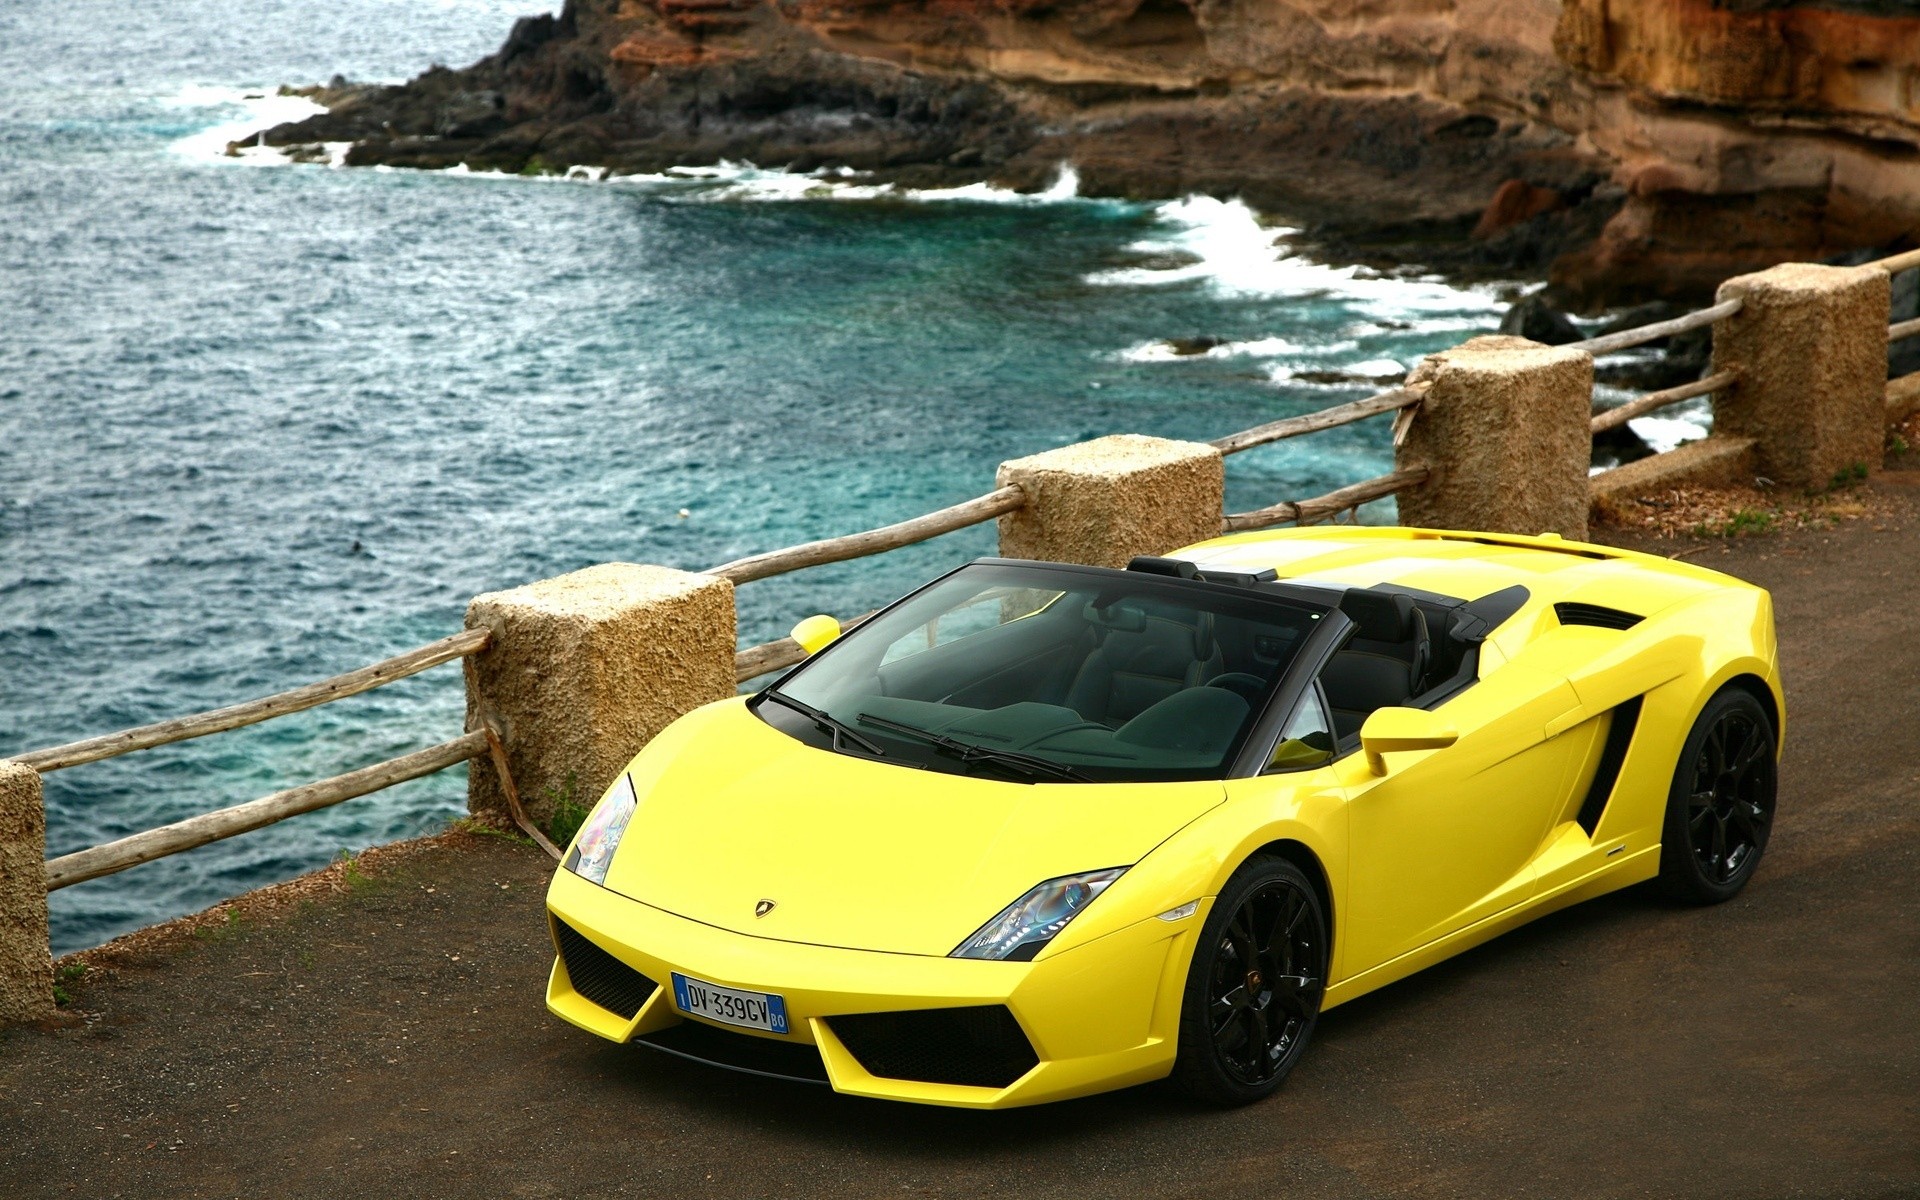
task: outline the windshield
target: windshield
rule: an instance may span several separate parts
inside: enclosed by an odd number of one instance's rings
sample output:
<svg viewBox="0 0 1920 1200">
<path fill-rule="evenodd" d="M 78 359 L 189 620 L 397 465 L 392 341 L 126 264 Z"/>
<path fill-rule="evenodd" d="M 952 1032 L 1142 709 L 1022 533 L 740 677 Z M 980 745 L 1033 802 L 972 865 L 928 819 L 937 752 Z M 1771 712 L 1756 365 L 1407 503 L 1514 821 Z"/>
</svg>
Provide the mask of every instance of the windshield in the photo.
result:
<svg viewBox="0 0 1920 1200">
<path fill-rule="evenodd" d="M 763 720 L 811 744 L 942 770 L 1032 781 L 1221 779 L 1321 612 L 1250 589 L 1205 585 L 1135 572 L 985 563 L 965 567 L 854 629 L 803 666 L 755 709 Z"/>
</svg>

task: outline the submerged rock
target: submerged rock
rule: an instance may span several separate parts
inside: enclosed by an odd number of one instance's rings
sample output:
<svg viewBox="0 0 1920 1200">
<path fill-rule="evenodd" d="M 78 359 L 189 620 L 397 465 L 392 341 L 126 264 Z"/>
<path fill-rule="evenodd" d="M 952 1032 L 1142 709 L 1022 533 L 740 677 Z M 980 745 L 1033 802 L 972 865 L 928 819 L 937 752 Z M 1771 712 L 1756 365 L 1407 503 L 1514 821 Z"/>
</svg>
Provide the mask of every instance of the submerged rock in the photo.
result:
<svg viewBox="0 0 1920 1200">
<path fill-rule="evenodd" d="M 1523 298 L 1511 306 L 1503 318 L 1499 327 L 1499 333 L 1522 337 L 1546 345 L 1562 345 L 1581 341 L 1585 336 L 1567 316 L 1556 309 L 1542 296 L 1537 293 Z"/>
<path fill-rule="evenodd" d="M 1161 271 L 1178 270 L 1205 261 L 1200 255 L 1189 252 L 1173 250 L 1142 255 L 1129 261 L 1128 265 L 1138 269 Z"/>
<path fill-rule="evenodd" d="M 1655 300 L 1618 311 L 1596 329 L 1595 336 L 1603 336 L 1625 332 L 1682 316 L 1689 311 L 1688 306 L 1665 300 Z M 1663 339 L 1648 345 L 1664 347 L 1667 341 Z"/>
<path fill-rule="evenodd" d="M 1654 449 L 1627 426 L 1622 425 L 1593 435 L 1593 466 L 1610 468 L 1649 457 L 1655 453 Z M 1602 410 L 1596 407 L 1596 416 Z"/>
<path fill-rule="evenodd" d="M 1392 372 L 1370 373 L 1330 370 L 1295 371 L 1289 378 L 1298 381 L 1321 384 L 1359 384 L 1392 385 L 1401 383 L 1407 378 L 1406 370 Z"/>
</svg>

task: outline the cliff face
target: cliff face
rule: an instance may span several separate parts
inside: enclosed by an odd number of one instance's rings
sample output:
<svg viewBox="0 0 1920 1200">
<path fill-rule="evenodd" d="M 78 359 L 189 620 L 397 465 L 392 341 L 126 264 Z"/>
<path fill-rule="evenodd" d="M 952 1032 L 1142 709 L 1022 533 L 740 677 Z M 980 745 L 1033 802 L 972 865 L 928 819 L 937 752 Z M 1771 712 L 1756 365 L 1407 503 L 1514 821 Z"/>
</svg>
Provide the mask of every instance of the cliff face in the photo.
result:
<svg viewBox="0 0 1920 1200">
<path fill-rule="evenodd" d="M 270 142 L 355 141 L 349 162 L 546 169 L 585 163 L 639 171 L 732 158 L 797 168 L 845 167 L 912 185 L 990 179 L 1035 187 L 1070 160 L 1091 192 L 1159 197 L 1197 190 L 1240 195 L 1356 255 L 1501 271 L 1555 268 L 1568 290 L 1594 297 L 1614 290 L 1690 294 L 1735 268 L 1897 239 L 1920 224 L 1915 71 L 1920 65 L 1920 18 L 1882 15 L 1902 3 L 1790 5 L 1767 0 L 643 0 L 570 0 L 563 14 L 520 21 L 500 53 L 464 71 L 434 70 L 403 87 L 336 92 L 330 114 L 269 132 Z"/>
<path fill-rule="evenodd" d="M 1553 40 L 1559 57 L 1593 83 L 1593 105 L 1582 126 L 1587 141 L 1614 163 L 1614 177 L 1628 192 L 1627 204 L 1596 244 L 1560 265 L 1559 276 L 1592 289 L 1690 290 L 1735 270 L 1785 258 L 1817 258 L 1861 248 L 1911 240 L 1920 235 L 1920 15 L 1905 1 L 1793 4 L 1764 0 L 1566 0 Z"/>
</svg>

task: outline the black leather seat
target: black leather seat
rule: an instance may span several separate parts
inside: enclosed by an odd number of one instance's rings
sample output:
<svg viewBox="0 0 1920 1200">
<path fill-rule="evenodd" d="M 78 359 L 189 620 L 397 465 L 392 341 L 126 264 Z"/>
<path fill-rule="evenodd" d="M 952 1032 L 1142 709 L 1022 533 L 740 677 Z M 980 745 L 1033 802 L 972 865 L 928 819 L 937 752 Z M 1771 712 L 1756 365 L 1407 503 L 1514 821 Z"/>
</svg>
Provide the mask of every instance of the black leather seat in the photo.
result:
<svg viewBox="0 0 1920 1200">
<path fill-rule="evenodd" d="M 1329 659 L 1320 676 L 1339 738 L 1355 735 L 1370 714 L 1378 708 L 1403 705 L 1424 690 L 1431 651 L 1425 615 L 1404 595 L 1349 590 L 1341 603 L 1341 611 L 1356 623 L 1355 633 L 1342 648 Z"/>
<path fill-rule="evenodd" d="M 1182 690 L 1200 685 L 1220 672 L 1220 651 L 1213 634 L 1211 614 L 1191 613 L 1197 624 L 1130 610 L 1129 619 L 1101 628 L 1102 640 L 1087 657 L 1069 687 L 1063 702 L 1089 720 L 1116 729 L 1163 699 Z"/>
</svg>

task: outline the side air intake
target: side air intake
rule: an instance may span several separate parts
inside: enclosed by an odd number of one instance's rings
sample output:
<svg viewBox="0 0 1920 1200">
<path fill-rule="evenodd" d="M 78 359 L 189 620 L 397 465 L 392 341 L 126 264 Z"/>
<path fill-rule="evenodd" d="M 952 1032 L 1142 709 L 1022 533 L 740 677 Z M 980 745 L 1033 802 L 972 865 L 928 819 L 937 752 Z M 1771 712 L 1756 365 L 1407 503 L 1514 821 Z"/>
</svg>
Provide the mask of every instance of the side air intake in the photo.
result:
<svg viewBox="0 0 1920 1200">
<path fill-rule="evenodd" d="M 1638 724 L 1644 697 L 1634 697 L 1613 708 L 1599 763 L 1576 820 L 1590 838 L 1593 834 L 1612 796 Z"/>
<path fill-rule="evenodd" d="M 568 978 L 576 992 L 598 1006 L 630 1021 L 656 989 L 657 984 L 590 940 L 566 923 L 555 918 L 554 925 L 559 950 Z"/>
<path fill-rule="evenodd" d="M 1586 626 L 1620 630 L 1630 629 L 1644 619 L 1639 615 L 1599 605 L 1571 602 L 1560 602 L 1553 606 L 1557 618 L 1562 626 Z"/>
<path fill-rule="evenodd" d="M 828 1019 L 834 1033 L 868 1072 L 878 1077 L 999 1089 L 1012 1083 L 1038 1064 L 1039 1058 L 1012 1013 L 1002 1005 L 837 1016 Z"/>
</svg>

